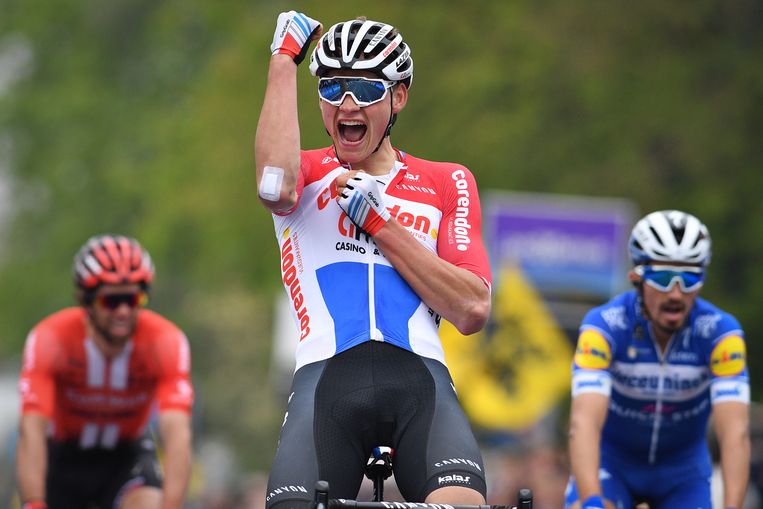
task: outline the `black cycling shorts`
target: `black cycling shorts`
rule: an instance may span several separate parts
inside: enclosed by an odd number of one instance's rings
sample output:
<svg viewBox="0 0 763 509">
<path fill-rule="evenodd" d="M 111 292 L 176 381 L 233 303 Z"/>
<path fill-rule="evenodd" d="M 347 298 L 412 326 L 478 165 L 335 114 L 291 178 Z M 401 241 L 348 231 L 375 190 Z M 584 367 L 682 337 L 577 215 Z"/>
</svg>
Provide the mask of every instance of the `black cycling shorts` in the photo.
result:
<svg viewBox="0 0 763 509">
<path fill-rule="evenodd" d="M 266 498 L 267 508 L 305 507 L 313 499 L 316 480 L 329 481 L 329 498 L 356 499 L 362 481 L 366 462 L 375 446 L 389 446 L 394 449 L 393 468 L 396 483 L 403 497 L 410 502 L 422 502 L 434 490 L 448 485 L 472 488 L 485 496 L 486 489 L 484 469 L 479 447 L 458 401 L 449 372 L 443 364 L 386 343 L 368 341 L 329 359 L 303 366 L 295 374 L 274 462 L 271 468 Z"/>
<path fill-rule="evenodd" d="M 77 444 L 63 444 L 49 443 L 49 463 L 46 487 L 46 501 L 49 509 L 75 509 L 82 508 L 115 509 L 119 507 L 122 497 L 132 489 L 145 486 L 162 488 L 162 477 L 153 441 L 146 437 L 134 442 L 122 443 L 113 449 L 80 449 Z"/>
</svg>

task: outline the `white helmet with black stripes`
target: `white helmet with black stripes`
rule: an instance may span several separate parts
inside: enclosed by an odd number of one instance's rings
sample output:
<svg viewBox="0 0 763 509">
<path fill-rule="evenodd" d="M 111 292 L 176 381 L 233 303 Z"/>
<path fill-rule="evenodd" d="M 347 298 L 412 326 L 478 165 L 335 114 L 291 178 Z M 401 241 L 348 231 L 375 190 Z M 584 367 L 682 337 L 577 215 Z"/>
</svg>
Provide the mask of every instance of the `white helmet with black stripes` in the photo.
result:
<svg viewBox="0 0 763 509">
<path fill-rule="evenodd" d="M 668 263 L 672 262 L 706 267 L 710 262 L 711 256 L 711 239 L 707 228 L 699 219 L 692 215 L 678 210 L 664 210 L 650 213 L 635 224 L 629 242 L 629 249 L 631 258 L 634 265 L 639 265 L 659 262 Z"/>
<path fill-rule="evenodd" d="M 413 62 L 409 46 L 404 42 L 401 34 L 392 25 L 360 18 L 335 24 L 321 36 L 311 56 L 309 69 L 312 75 L 321 77 L 333 70 L 357 70 L 368 71 L 386 80 L 405 83 L 410 88 L 413 76 Z"/>
</svg>

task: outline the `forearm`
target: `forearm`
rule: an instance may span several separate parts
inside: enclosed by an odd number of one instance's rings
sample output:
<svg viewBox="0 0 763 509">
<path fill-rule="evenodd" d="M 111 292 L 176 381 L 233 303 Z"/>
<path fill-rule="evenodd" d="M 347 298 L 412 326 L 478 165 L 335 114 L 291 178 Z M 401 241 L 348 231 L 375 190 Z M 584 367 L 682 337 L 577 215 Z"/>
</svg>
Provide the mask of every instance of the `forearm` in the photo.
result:
<svg viewBox="0 0 763 509">
<path fill-rule="evenodd" d="M 164 424 L 162 434 L 162 442 L 164 450 L 164 473 L 162 509 L 179 509 L 183 506 L 191 473 L 192 457 L 190 425 L 185 424 L 185 416 L 179 416 L 171 425 Z"/>
<path fill-rule="evenodd" d="M 257 127 L 255 146 L 255 157 L 258 187 L 260 186 L 266 166 L 283 170 L 283 178 L 280 189 L 274 189 L 280 197 L 276 200 L 262 200 L 267 207 L 276 210 L 289 208 L 296 200 L 296 185 L 300 162 L 300 137 L 297 106 L 297 67 L 291 58 L 285 55 L 276 55 L 271 58 L 265 96 Z"/>
<path fill-rule="evenodd" d="M 584 500 L 593 495 L 601 495 L 602 491 L 598 475 L 600 464 L 600 436 L 593 429 L 582 427 L 573 427 L 570 432 L 569 443 L 569 449 L 572 473 L 575 478 L 580 500 Z"/>
<path fill-rule="evenodd" d="M 750 445 L 749 436 L 746 430 L 739 430 L 732 436 L 723 437 L 720 442 L 722 475 L 724 488 L 724 507 L 742 509 L 749 479 L 750 459 Z"/>
<path fill-rule="evenodd" d="M 391 220 L 375 234 L 374 241 L 392 265 L 420 298 L 432 309 L 455 326 L 462 334 L 472 334 L 482 329 L 486 322 L 490 311 L 490 294 L 485 284 L 479 277 L 440 258 L 420 244 L 404 227 L 395 220 Z"/>
<path fill-rule="evenodd" d="M 185 448 L 187 449 L 172 451 L 169 448 L 166 452 L 164 471 L 163 496 L 162 509 L 179 509 L 183 507 L 191 472 L 191 459 L 190 448 Z"/>
<path fill-rule="evenodd" d="M 16 465 L 18 488 L 20 497 L 23 502 L 34 500 L 44 500 L 46 495 L 45 488 L 45 482 L 48 468 L 47 453 L 46 421 L 40 422 L 41 416 L 26 416 L 22 418 L 16 453 Z"/>
<path fill-rule="evenodd" d="M 595 393 L 584 393 L 574 396 L 572 403 L 570 417 L 569 450 L 572 474 L 574 475 L 580 499 L 585 500 L 594 495 L 603 495 L 599 478 L 601 439 L 601 434 L 607 416 L 609 397 L 604 395 Z"/>
<path fill-rule="evenodd" d="M 720 451 L 722 474 L 724 489 L 724 507 L 729 508 L 741 509 L 743 504 L 749 477 L 750 462 L 749 409 L 747 402 L 737 401 L 728 401 L 713 404 L 713 420 Z"/>
</svg>

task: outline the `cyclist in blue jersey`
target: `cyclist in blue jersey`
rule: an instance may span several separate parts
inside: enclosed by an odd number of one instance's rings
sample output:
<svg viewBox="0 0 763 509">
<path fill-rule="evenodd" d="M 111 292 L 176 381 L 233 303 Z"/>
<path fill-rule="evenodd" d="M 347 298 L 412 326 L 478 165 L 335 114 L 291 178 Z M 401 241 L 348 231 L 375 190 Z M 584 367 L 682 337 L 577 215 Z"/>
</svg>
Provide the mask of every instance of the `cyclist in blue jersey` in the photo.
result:
<svg viewBox="0 0 763 509">
<path fill-rule="evenodd" d="M 393 25 L 361 18 L 337 23 L 322 34 L 322 24 L 292 10 L 279 15 L 272 45 L 266 92 L 256 134 L 255 151 L 259 200 L 272 214 L 281 257 L 281 276 L 299 333 L 294 376 L 279 443 L 269 477 L 266 501 L 268 509 L 310 506 L 316 480 L 329 481 L 331 498 L 356 498 L 369 454 L 377 445 L 394 449 L 393 468 L 397 485 L 406 501 L 477 505 L 485 503 L 485 475 L 480 450 L 455 393 L 438 334 L 441 316 L 467 335 L 482 329 L 490 312 L 490 269 L 481 236 L 481 210 L 476 182 L 470 171 L 460 164 L 426 161 L 392 146 L 390 132 L 399 113 L 405 108 L 414 76 L 411 49 Z M 314 39 L 318 40 L 309 60 L 309 70 L 317 79 L 318 105 L 331 146 L 302 151 L 297 110 L 297 69 Z"/>
<path fill-rule="evenodd" d="M 707 427 L 711 414 L 720 449 L 724 508 L 742 509 L 748 481 L 750 460 L 749 421 L 749 387 L 744 334 L 736 318 L 698 296 L 711 258 L 711 241 L 708 230 L 696 217 L 674 209 L 650 213 L 634 226 L 628 243 L 633 266 L 628 276 L 635 288 L 590 311 L 582 322 L 573 363 L 572 403 L 569 444 L 572 472 L 566 495 L 566 509 L 629 508 L 646 501 L 651 509 L 712 509 L 710 481 L 712 468 L 707 442 Z"/>
</svg>

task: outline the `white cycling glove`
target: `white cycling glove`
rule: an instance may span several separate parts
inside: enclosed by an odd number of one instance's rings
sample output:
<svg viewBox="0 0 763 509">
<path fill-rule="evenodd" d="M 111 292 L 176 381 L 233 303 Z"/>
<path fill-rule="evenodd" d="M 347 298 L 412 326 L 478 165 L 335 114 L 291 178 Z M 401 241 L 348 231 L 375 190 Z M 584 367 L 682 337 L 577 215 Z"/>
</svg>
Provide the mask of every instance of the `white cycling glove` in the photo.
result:
<svg viewBox="0 0 763 509">
<path fill-rule="evenodd" d="M 298 66 L 305 57 L 311 40 L 319 35 L 322 26 L 320 22 L 312 19 L 301 13 L 290 11 L 281 13 L 278 18 L 273 41 L 271 48 L 272 55 L 281 54 L 286 54 L 290 56 Z"/>
<path fill-rule="evenodd" d="M 374 177 L 366 173 L 360 172 L 347 181 L 345 189 L 338 198 L 339 205 L 353 222 L 369 234 L 373 236 L 384 226 L 391 216 L 384 203 L 381 190 Z"/>
</svg>

